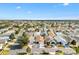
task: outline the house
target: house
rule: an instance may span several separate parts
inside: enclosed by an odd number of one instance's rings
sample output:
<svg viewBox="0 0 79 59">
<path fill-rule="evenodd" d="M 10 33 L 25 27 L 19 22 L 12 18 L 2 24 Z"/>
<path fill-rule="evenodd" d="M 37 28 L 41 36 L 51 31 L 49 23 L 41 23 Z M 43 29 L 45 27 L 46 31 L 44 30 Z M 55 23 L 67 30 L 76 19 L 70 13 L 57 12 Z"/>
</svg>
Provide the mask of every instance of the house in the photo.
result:
<svg viewBox="0 0 79 59">
<path fill-rule="evenodd" d="M 8 42 L 7 41 L 2 39 L 0 39 L 0 50 L 2 50 L 4 45 Z"/>
<path fill-rule="evenodd" d="M 57 32 L 56 35 L 58 35 L 54 37 L 57 42 L 61 42 L 64 47 L 66 43 L 67 45 L 67 41 L 62 37 L 62 33 L 61 32 Z"/>
<path fill-rule="evenodd" d="M 44 38 L 42 36 L 38 35 L 35 37 L 35 41 L 40 42 L 44 42 Z"/>
<path fill-rule="evenodd" d="M 9 39 L 10 41 L 9 36 L 0 36 L 0 49 L 2 49 L 3 45 L 7 43 L 8 41 Z"/>
<path fill-rule="evenodd" d="M 35 46 L 37 46 L 39 48 L 43 48 L 44 46 L 44 38 L 42 36 L 38 35 L 35 37 Z"/>
<path fill-rule="evenodd" d="M 5 36 L 0 36 L 0 39 L 6 40 L 10 40 L 9 37 L 10 36 L 3 35 Z"/>
<path fill-rule="evenodd" d="M 64 47 L 66 43 L 67 44 L 66 40 L 64 38 L 56 36 L 55 39 L 57 42 L 61 42 Z"/>
<path fill-rule="evenodd" d="M 40 32 L 35 32 L 34 35 L 35 38 L 37 36 L 40 35 Z"/>
</svg>

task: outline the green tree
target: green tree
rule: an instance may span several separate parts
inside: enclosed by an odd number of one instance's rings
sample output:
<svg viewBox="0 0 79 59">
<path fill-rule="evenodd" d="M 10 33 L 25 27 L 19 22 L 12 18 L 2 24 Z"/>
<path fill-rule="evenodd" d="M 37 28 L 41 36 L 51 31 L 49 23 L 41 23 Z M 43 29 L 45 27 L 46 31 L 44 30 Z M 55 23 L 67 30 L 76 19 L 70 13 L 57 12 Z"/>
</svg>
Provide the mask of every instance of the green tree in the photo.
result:
<svg viewBox="0 0 79 59">
<path fill-rule="evenodd" d="M 27 36 L 25 32 L 23 32 L 22 36 L 25 37 Z"/>
<path fill-rule="evenodd" d="M 64 55 L 64 52 L 60 50 L 57 50 L 56 53 L 56 55 Z"/>
<path fill-rule="evenodd" d="M 24 36 L 19 37 L 18 42 L 18 44 L 19 42 L 22 47 L 26 45 L 28 45 L 29 41 L 29 37 L 26 35 Z"/>
<path fill-rule="evenodd" d="M 20 32 L 17 30 L 16 29 L 15 34 L 18 34 Z"/>
<path fill-rule="evenodd" d="M 15 39 L 15 37 L 13 33 L 10 33 L 12 34 L 8 37 L 11 39 Z"/>
<path fill-rule="evenodd" d="M 51 24 L 51 27 L 54 27 L 54 24 Z"/>
<path fill-rule="evenodd" d="M 43 49 L 41 54 L 44 55 L 49 55 L 49 52 L 48 52 L 44 50 Z"/>
<path fill-rule="evenodd" d="M 76 41 L 74 40 L 72 40 L 71 44 L 74 45 L 76 45 Z"/>
<path fill-rule="evenodd" d="M 28 46 L 26 50 L 27 53 L 31 53 L 31 48 Z"/>
</svg>

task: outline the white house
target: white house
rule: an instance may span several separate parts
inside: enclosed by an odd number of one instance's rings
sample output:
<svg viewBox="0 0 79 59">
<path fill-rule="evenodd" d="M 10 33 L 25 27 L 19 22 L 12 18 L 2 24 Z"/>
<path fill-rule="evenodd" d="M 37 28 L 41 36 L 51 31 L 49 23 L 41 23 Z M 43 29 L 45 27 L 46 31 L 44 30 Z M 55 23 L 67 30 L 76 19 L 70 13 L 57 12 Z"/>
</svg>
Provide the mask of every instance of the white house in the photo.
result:
<svg viewBox="0 0 79 59">
<path fill-rule="evenodd" d="M 4 44 L 6 44 L 8 42 L 2 39 L 0 39 L 0 50 L 3 49 Z"/>
</svg>

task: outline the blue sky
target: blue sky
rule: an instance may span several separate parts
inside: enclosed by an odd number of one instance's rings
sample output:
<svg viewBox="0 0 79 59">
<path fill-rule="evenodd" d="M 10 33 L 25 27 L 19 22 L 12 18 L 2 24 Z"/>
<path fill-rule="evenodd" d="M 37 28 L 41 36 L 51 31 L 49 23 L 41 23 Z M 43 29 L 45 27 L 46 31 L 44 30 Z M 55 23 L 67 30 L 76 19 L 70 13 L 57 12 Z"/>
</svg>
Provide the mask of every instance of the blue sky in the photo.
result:
<svg viewBox="0 0 79 59">
<path fill-rule="evenodd" d="M 71 3 L 72 4 L 68 3 L 3 3 L 1 4 L 0 2 L 0 19 L 79 19 L 79 4 L 75 4 Z"/>
</svg>

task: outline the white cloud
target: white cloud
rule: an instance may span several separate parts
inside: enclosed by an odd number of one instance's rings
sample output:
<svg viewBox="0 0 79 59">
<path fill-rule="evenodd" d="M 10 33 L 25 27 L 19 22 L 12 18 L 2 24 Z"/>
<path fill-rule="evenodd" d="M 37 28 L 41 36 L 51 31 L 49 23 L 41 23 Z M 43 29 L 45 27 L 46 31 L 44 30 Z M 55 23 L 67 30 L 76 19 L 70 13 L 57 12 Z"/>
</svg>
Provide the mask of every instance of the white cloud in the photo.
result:
<svg viewBox="0 0 79 59">
<path fill-rule="evenodd" d="M 22 6 L 17 6 L 16 9 L 20 9 L 21 7 Z"/>
<path fill-rule="evenodd" d="M 64 7 L 65 6 L 69 5 L 69 3 L 64 3 Z"/>
</svg>

